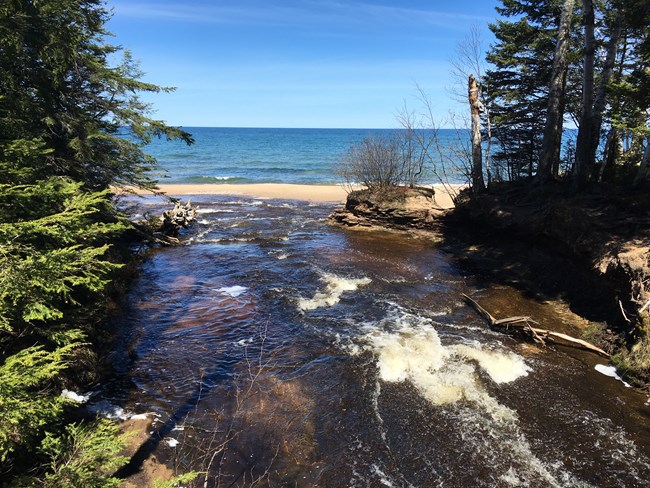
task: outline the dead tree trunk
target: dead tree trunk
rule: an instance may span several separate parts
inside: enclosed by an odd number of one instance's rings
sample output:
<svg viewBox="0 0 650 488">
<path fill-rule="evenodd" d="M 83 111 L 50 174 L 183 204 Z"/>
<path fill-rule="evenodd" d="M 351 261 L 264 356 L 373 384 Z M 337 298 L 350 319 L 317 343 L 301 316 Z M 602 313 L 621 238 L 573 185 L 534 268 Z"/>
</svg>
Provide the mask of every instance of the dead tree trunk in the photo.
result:
<svg viewBox="0 0 650 488">
<path fill-rule="evenodd" d="M 159 229 L 159 232 L 165 235 L 174 237 L 178 236 L 180 229 L 189 227 L 196 219 L 196 209 L 191 206 L 191 202 L 188 200 L 187 204 L 183 206 L 180 202 L 176 202 L 173 209 L 163 212 L 162 217 L 162 222 Z"/>
<path fill-rule="evenodd" d="M 562 110 L 565 93 L 566 73 L 568 65 L 568 55 L 571 25 L 575 0 L 564 0 L 554 57 L 549 93 L 547 117 L 545 126 L 537 175 L 538 180 L 542 182 L 552 179 L 553 171 L 553 166 L 560 149 L 563 123 L 563 115 Z"/>
<path fill-rule="evenodd" d="M 484 191 L 485 187 L 482 170 L 481 126 L 480 114 L 484 109 L 482 104 L 479 99 L 478 93 L 479 91 L 477 81 L 471 73 L 468 80 L 468 96 L 471 113 L 471 130 L 472 152 L 472 166 L 471 170 L 472 182 L 472 188 L 475 193 L 480 193 Z"/>
</svg>

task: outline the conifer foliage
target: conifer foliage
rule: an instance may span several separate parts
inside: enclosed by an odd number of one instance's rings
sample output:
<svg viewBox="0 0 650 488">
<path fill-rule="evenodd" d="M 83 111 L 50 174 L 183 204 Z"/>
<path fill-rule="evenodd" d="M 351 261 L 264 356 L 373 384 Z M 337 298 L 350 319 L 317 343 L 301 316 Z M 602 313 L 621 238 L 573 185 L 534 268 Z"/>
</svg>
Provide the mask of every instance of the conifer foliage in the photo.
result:
<svg viewBox="0 0 650 488">
<path fill-rule="evenodd" d="M 0 3 L 0 199 L 0 479 L 8 479 L 21 486 L 110 486 L 116 445 L 113 430 L 104 423 L 71 424 L 66 421 L 67 401 L 59 397 L 67 369 L 74 361 L 75 353 L 93 338 L 96 326 L 89 311 L 101 306 L 104 290 L 120 264 L 111 258 L 111 250 L 129 224 L 116 210 L 110 194 L 112 187 L 128 185 L 156 188 L 150 173 L 156 163 L 142 148 L 153 137 L 179 138 L 191 144 L 191 135 L 149 117 L 149 107 L 138 98 L 140 92 L 171 91 L 140 80 L 141 74 L 129 53 L 106 42 L 109 10 L 102 0 L 10 0 Z M 124 58 L 116 65 L 110 64 L 120 53 Z"/>
<path fill-rule="evenodd" d="M 650 96 L 650 54 L 650 4 L 644 0 L 613 0 L 604 2 L 563 0 L 502 0 L 497 11 L 502 17 L 489 26 L 497 39 L 486 56 L 492 67 L 482 80 L 491 96 L 489 101 L 498 148 L 492 161 L 508 179 L 533 178 L 543 181 L 560 178 L 571 178 L 579 188 L 605 181 L 616 184 L 645 183 L 650 182 Z M 578 145 L 567 150 L 567 140 L 562 141 L 558 136 L 567 122 L 573 122 L 578 129 Z"/>
</svg>

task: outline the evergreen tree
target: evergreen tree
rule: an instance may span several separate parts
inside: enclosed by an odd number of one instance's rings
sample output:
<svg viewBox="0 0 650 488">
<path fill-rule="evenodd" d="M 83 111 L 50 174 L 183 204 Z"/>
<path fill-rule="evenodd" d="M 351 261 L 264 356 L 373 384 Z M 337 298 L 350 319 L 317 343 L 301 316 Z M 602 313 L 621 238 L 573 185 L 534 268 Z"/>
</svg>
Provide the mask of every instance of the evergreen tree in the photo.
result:
<svg viewBox="0 0 650 488">
<path fill-rule="evenodd" d="M 549 88 L 545 126 L 540 154 L 540 159 L 537 174 L 539 181 L 545 181 L 558 174 L 556 168 L 560 158 L 562 138 L 567 81 L 569 65 L 570 37 L 574 15 L 575 5 L 575 0 L 564 0 L 558 29 L 555 49 L 553 55 L 553 63 Z"/>
<path fill-rule="evenodd" d="M 553 0 L 503 0 L 503 6 L 496 9 L 508 20 L 500 20 L 491 26 L 497 40 L 486 57 L 495 68 L 487 73 L 488 92 L 494 97 L 491 103 L 495 134 L 500 145 L 494 156 L 496 164 L 507 165 L 510 179 L 539 175 L 542 180 L 559 175 L 561 125 L 564 118 L 571 117 L 579 128 L 575 162 L 569 161 L 568 169 L 579 186 L 595 180 L 629 178 L 635 173 L 638 185 L 650 178 L 650 129 L 648 124 L 650 68 L 649 43 L 650 4 L 641 0 L 615 0 L 608 2 L 581 1 L 575 10 L 570 3 Z M 558 31 L 562 6 L 566 7 L 565 34 L 558 43 Z M 602 148 L 602 161 L 598 160 L 598 148 Z"/>
<path fill-rule="evenodd" d="M 106 42 L 105 24 L 111 15 L 102 0 L 10 0 L 0 3 L 0 223 L 0 477 L 13 478 L 19 486 L 107 486 L 117 484 L 109 476 L 115 467 L 106 455 L 117 451 L 114 432 L 104 424 L 67 424 L 65 402 L 59 395 L 67 368 L 74 364 L 76 354 L 95 333 L 96 323 L 90 311 L 102 306 L 104 290 L 121 264 L 112 261 L 109 250 L 128 227 L 128 221 L 115 210 L 110 191 L 111 186 L 134 185 L 145 188 L 156 187 L 150 172 L 156 162 L 142 148 L 153 137 L 179 138 L 192 143 L 190 134 L 148 117 L 149 107 L 137 97 L 140 92 L 171 91 L 139 80 L 141 75 L 128 52 L 116 67 L 110 63 L 122 50 Z"/>
<path fill-rule="evenodd" d="M 499 143 L 494 155 L 495 164 L 505 166 L 510 180 L 533 176 L 537 170 L 548 105 L 548 94 L 556 35 L 561 11 L 557 1 L 539 0 L 504 0 L 497 10 L 504 18 L 489 26 L 497 39 L 487 55 L 487 60 L 495 67 L 487 72 L 485 81 L 491 96 L 490 102 L 494 133 Z"/>
<path fill-rule="evenodd" d="M 142 146 L 155 136 L 181 138 L 187 142 L 192 142 L 189 134 L 147 117 L 149 106 L 139 99 L 138 92 L 172 91 L 140 80 L 141 74 L 128 51 L 123 53 L 123 62 L 113 67 L 108 61 L 120 54 L 120 49 L 105 42 L 107 33 L 104 27 L 111 15 L 102 0 L 12 0 L 0 6 L 0 71 L 4 74 L 0 79 L 0 116 L 12 119 L 9 131 L 2 134 L 3 139 L 39 139 L 50 152 L 34 169 L 39 178 L 54 176 L 68 176 L 92 190 L 102 190 L 111 185 L 135 185 L 152 189 L 156 183 L 147 172 L 155 167 L 155 161 L 142 151 Z"/>
</svg>

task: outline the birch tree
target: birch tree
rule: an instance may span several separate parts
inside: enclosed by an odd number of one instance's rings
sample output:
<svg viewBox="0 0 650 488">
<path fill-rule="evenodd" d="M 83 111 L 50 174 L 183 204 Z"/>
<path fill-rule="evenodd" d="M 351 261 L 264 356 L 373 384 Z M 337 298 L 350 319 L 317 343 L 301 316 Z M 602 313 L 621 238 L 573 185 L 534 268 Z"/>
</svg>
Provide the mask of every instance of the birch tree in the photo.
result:
<svg viewBox="0 0 650 488">
<path fill-rule="evenodd" d="M 483 106 L 478 96 L 479 91 L 477 81 L 471 73 L 468 78 L 468 99 L 470 107 L 471 121 L 472 160 L 472 167 L 471 171 L 472 181 L 472 189 L 476 194 L 485 191 L 485 185 L 483 177 L 482 165 L 481 128 L 481 122 L 480 115 L 483 110 Z"/>
</svg>

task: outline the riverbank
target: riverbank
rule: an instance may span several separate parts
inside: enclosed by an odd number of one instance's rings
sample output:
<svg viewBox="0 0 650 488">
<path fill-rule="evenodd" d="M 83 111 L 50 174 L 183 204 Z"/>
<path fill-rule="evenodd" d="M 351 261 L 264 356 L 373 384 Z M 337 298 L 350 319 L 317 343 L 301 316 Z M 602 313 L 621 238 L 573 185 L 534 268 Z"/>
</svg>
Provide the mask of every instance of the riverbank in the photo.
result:
<svg viewBox="0 0 650 488">
<path fill-rule="evenodd" d="M 611 353 L 613 362 L 638 385 L 648 389 L 650 382 L 650 342 L 648 338 L 650 291 L 650 223 L 647 217 L 650 211 L 650 199 L 642 193 L 634 194 L 602 189 L 577 195 L 567 185 L 558 185 L 532 191 L 528 187 L 511 185 L 492 189 L 489 193 L 478 196 L 462 196 L 454 212 L 448 215 L 446 225 L 450 232 L 477 243 L 478 251 L 467 252 L 463 258 L 491 269 L 491 275 L 502 282 L 517 282 L 517 286 L 544 297 L 560 297 L 575 311 L 592 322 L 584 337 Z M 552 257 L 542 263 L 536 258 L 539 252 Z M 523 252 L 511 249 L 510 242 L 527 249 Z"/>
<path fill-rule="evenodd" d="M 383 228 L 433 236 L 448 247 L 460 262 L 468 266 L 474 275 L 491 276 L 487 282 L 512 286 L 539 297 L 542 302 L 552 300 L 562 302 L 588 322 L 579 334 L 613 356 L 613 362 L 635 383 L 646 388 L 650 385 L 650 341 L 648 337 L 650 293 L 650 234 L 649 225 L 650 199 L 643 195 L 618 194 L 612 190 L 576 196 L 570 187 L 559 185 L 537 190 L 510 184 L 496 187 L 482 195 L 461 194 L 454 208 L 438 208 L 429 191 L 400 189 L 389 192 L 374 193 L 367 190 L 351 192 L 344 207 L 329 215 L 331 222 L 353 229 Z"/>
</svg>

